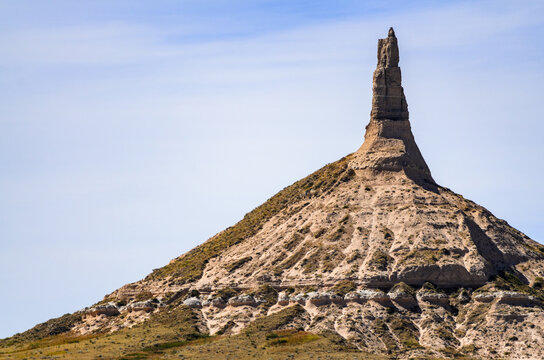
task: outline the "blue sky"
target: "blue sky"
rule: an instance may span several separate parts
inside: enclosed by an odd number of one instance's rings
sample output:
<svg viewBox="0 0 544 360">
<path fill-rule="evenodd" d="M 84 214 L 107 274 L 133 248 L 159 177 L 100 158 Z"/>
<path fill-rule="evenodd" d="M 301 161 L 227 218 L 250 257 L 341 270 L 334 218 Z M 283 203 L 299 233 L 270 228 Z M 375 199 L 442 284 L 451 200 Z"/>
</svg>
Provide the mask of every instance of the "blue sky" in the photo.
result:
<svg viewBox="0 0 544 360">
<path fill-rule="evenodd" d="M 544 241 L 542 112 L 544 35 L 544 3 L 532 1 L 157 1 L 4 1 L 0 1 L 0 256 L 1 307 L 6 310 L 0 323 L 0 337 L 8 336 L 51 318 L 89 305 L 125 283 L 135 281 L 233 223 L 282 188 L 326 164 L 358 149 L 370 111 L 372 73 L 376 62 L 376 42 L 394 25 L 399 41 L 403 79 L 415 137 L 436 181 L 477 202 L 539 242 Z"/>
</svg>

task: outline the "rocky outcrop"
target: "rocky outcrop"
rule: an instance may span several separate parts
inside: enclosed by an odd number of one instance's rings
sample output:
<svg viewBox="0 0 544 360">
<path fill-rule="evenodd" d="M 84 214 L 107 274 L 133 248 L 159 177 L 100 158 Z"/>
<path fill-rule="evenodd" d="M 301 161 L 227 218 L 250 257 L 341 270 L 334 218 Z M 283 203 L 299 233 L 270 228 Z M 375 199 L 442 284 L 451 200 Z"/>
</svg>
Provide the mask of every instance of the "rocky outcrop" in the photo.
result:
<svg viewBox="0 0 544 360">
<path fill-rule="evenodd" d="M 106 304 L 97 305 L 86 310 L 85 313 L 94 316 L 104 315 L 109 316 L 116 316 L 120 314 L 120 309 L 115 303 L 111 302 L 110 302 Z"/>
<path fill-rule="evenodd" d="M 283 291 L 278 293 L 278 297 L 277 302 L 278 305 L 284 306 L 288 305 L 290 301 L 290 297 L 284 292 Z"/>
<path fill-rule="evenodd" d="M 326 305 L 331 303 L 335 303 L 340 304 L 344 302 L 343 298 L 331 292 L 322 292 L 315 291 L 309 292 L 306 296 L 306 304 L 310 304 L 318 306 Z"/>
<path fill-rule="evenodd" d="M 539 304 L 541 303 L 535 296 L 523 293 L 512 291 L 496 291 L 494 292 L 486 292 L 478 293 L 474 294 L 473 299 L 478 302 L 483 303 L 489 303 L 496 300 L 499 303 L 517 305 L 528 305 Z"/>
<path fill-rule="evenodd" d="M 378 171 L 403 171 L 411 178 L 417 180 L 423 180 L 434 183 L 430 171 L 421 154 L 415 142 L 410 126 L 408 108 L 402 85 L 401 69 L 398 65 L 399 61 L 399 52 L 397 40 L 393 29 L 391 27 L 387 38 L 378 40 L 378 64 L 373 76 L 373 91 L 371 117 L 370 122 L 366 128 L 365 141 L 357 153 L 359 160 L 357 164 L 357 168 Z"/>
<path fill-rule="evenodd" d="M 197 297 L 191 297 L 183 301 L 183 304 L 187 306 L 195 308 L 199 308 L 202 307 L 202 301 Z"/>
<path fill-rule="evenodd" d="M 394 289 L 387 294 L 390 300 L 397 304 L 398 304 L 403 307 L 413 307 L 417 305 L 417 303 L 416 299 L 412 293 L 399 288 L 395 289 Z"/>
<path fill-rule="evenodd" d="M 364 289 L 353 292 L 351 292 L 345 295 L 344 299 L 349 302 L 350 301 L 362 303 L 369 301 L 374 301 L 378 303 L 383 304 L 389 302 L 390 300 L 388 296 L 384 291 L 377 289 Z"/>
<path fill-rule="evenodd" d="M 408 120 L 408 110 L 404 91 L 401 85 L 401 70 L 398 65 L 399 61 L 399 51 L 396 37 L 393 28 L 390 28 L 387 38 L 378 40 L 378 63 L 373 75 L 373 91 L 371 119 L 376 120 L 383 120 L 404 121 Z"/>
<path fill-rule="evenodd" d="M 433 304 L 442 305 L 447 305 L 449 302 L 449 298 L 447 294 L 439 292 L 426 290 L 427 289 L 420 289 L 417 293 L 416 297 L 418 302 L 425 302 Z"/>
<path fill-rule="evenodd" d="M 254 298 L 253 296 L 249 295 L 240 295 L 230 298 L 228 301 L 228 305 L 231 306 L 256 306 L 262 302 Z"/>
<path fill-rule="evenodd" d="M 131 303 L 127 305 L 126 304 L 126 308 L 129 312 L 138 311 L 151 312 L 161 305 L 159 301 L 147 300 L 145 301 L 140 301 Z"/>
</svg>

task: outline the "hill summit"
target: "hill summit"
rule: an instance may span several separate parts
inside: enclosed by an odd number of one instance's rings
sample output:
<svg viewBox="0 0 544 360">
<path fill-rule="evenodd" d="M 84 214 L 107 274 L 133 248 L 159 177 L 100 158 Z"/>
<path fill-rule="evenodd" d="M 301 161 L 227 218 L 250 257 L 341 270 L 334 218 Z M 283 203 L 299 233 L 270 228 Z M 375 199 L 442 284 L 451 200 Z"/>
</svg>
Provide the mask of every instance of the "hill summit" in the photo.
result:
<svg viewBox="0 0 544 360">
<path fill-rule="evenodd" d="M 395 357 L 539 358 L 544 358 L 544 247 L 493 215 L 487 210 L 435 182 L 412 134 L 407 103 L 402 85 L 398 41 L 392 27 L 387 37 L 378 41 L 378 61 L 373 77 L 372 110 L 362 146 L 355 152 L 323 168 L 287 187 L 245 216 L 241 221 L 137 282 L 123 286 L 93 306 L 48 322 L 2 342 L 6 351 L 38 351 L 27 346 L 31 341 L 44 348 L 62 340 L 96 341 L 76 349 L 90 355 L 99 343 L 104 354 L 142 354 L 151 358 L 171 353 L 196 358 L 203 352 L 216 352 L 217 356 L 282 358 L 288 353 L 310 358 L 326 352 L 336 358 Z M 106 337 L 124 340 L 117 347 L 106 341 Z"/>
</svg>

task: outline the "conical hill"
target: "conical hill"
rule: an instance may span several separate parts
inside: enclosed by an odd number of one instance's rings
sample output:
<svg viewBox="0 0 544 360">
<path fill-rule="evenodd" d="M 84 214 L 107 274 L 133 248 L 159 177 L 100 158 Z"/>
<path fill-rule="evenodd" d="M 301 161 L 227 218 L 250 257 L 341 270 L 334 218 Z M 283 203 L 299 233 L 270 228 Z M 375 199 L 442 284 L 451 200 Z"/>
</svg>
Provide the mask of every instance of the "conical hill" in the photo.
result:
<svg viewBox="0 0 544 360">
<path fill-rule="evenodd" d="M 475 287 L 483 285 L 493 276 L 505 271 L 515 272 L 527 280 L 543 275 L 538 269 L 528 265 L 542 257 L 539 245 L 483 208 L 436 184 L 416 144 L 410 128 L 407 104 L 401 82 L 398 45 L 394 32 L 391 28 L 388 37 L 378 42 L 378 66 L 374 73 L 372 110 L 363 145 L 357 151 L 286 188 L 249 214 L 241 221 L 149 276 L 148 280 L 167 279 L 181 284 L 190 282 L 195 288 L 213 288 L 219 286 L 251 287 L 260 284 L 280 286 L 332 284 L 340 280 L 350 280 L 362 285 L 385 288 L 401 281 L 411 285 L 421 285 L 427 281 L 442 287 Z M 530 270 L 517 269 L 520 264 L 526 264 Z"/>
<path fill-rule="evenodd" d="M 321 351 L 308 345 L 303 352 L 323 351 L 366 359 L 369 353 L 395 358 L 455 357 L 486 358 L 544 358 L 544 247 L 473 202 L 435 183 L 412 134 L 406 98 L 402 88 L 398 41 L 392 28 L 387 37 L 378 41 L 378 61 L 373 80 L 372 109 L 363 144 L 358 150 L 287 187 L 245 216 L 242 220 L 137 282 L 123 286 L 93 306 L 41 325 L 10 340 L 20 345 L 59 333 L 70 339 L 109 333 L 136 339 L 125 348 L 145 354 L 171 348 L 186 355 L 215 351 L 219 354 L 247 345 L 243 356 L 274 358 L 277 344 L 284 344 L 284 355 L 303 343 L 315 341 Z M 198 342 L 204 336 L 216 336 L 212 342 Z M 162 337 L 153 347 L 149 335 Z"/>
</svg>

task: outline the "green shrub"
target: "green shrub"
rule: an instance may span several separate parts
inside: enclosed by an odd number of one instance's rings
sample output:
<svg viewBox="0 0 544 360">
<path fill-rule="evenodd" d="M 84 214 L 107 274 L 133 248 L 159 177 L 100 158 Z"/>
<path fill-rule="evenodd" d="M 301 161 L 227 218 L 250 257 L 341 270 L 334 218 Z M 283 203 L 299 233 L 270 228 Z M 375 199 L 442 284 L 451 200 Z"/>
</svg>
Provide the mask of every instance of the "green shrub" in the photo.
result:
<svg viewBox="0 0 544 360">
<path fill-rule="evenodd" d="M 354 291 L 356 289 L 356 285 L 353 281 L 347 280 L 341 280 L 337 282 L 336 282 L 332 288 L 331 290 L 335 293 L 340 296 L 343 296 L 350 292 Z"/>
<path fill-rule="evenodd" d="M 396 283 L 391 289 L 390 292 L 400 291 L 408 294 L 415 295 L 415 293 L 414 289 L 405 283 L 403 282 L 398 282 L 400 283 Z"/>
<path fill-rule="evenodd" d="M 387 254 L 381 250 L 376 250 L 372 255 L 372 256 L 369 262 L 369 265 L 375 268 L 375 269 L 384 271 L 387 270 L 388 265 L 393 259 Z"/>
<path fill-rule="evenodd" d="M 226 301 L 232 297 L 236 296 L 237 295 L 237 291 L 231 288 L 223 288 L 216 292 L 217 297 L 218 297 Z"/>
</svg>

